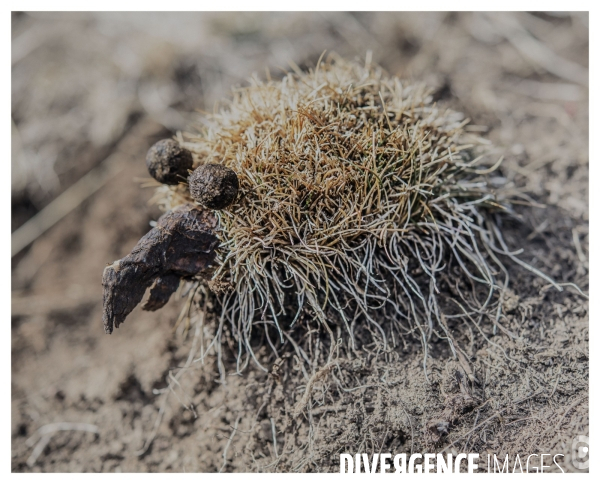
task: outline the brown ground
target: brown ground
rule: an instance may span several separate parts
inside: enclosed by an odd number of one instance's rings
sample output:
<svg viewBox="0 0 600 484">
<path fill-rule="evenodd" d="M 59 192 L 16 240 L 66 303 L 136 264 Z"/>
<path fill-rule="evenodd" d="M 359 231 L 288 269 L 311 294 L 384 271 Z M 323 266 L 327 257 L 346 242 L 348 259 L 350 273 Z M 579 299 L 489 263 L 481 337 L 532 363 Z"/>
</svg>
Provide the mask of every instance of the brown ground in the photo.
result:
<svg viewBox="0 0 600 484">
<path fill-rule="evenodd" d="M 573 282 L 587 292 L 588 256 L 588 15 L 504 14 L 235 14 L 54 14 L 13 14 L 13 196 L 12 229 L 17 228 L 113 153 L 110 168 L 119 172 L 105 184 L 93 177 L 100 190 L 85 199 L 77 198 L 77 207 L 12 260 L 12 471 L 337 471 L 340 453 L 455 451 L 504 454 L 565 453 L 563 465 L 572 470 L 569 449 L 574 436 L 588 433 L 588 301 L 568 288 L 560 294 L 521 268 L 511 266 L 512 293 L 506 298 L 504 328 L 514 336 L 484 328 L 485 338 L 471 325 L 454 328 L 472 360 L 452 361 L 443 342 L 431 342 L 427 382 L 418 343 L 383 354 L 372 354 L 364 347 L 354 361 L 341 360 L 315 375 L 303 375 L 301 365 L 292 355 L 273 365 L 268 376 L 256 368 L 227 378 L 227 385 L 220 385 L 214 355 L 182 371 L 194 340 L 172 330 L 183 302 L 174 300 L 156 314 L 134 310 L 123 327 L 110 337 L 102 333 L 100 279 L 104 265 L 128 253 L 160 213 L 147 203 L 153 193 L 134 179 L 147 176 L 143 159 L 150 144 L 193 121 L 195 108 L 210 108 L 234 84 L 269 65 L 273 77 L 290 59 L 300 66 L 313 65 L 325 48 L 349 57 L 364 56 L 366 49 L 393 74 L 426 80 L 438 87 L 439 101 L 466 113 L 506 156 L 504 174 L 549 208 L 523 209 L 525 224 L 506 226 L 511 247 L 525 247 L 523 258 L 561 282 Z M 39 455 L 31 456 L 47 424 L 94 424 L 98 434 L 81 430 L 55 431 Z M 448 421 L 448 434 L 439 438 L 434 428 Z M 300 416 L 293 413 L 298 401 L 308 404 Z M 170 383 L 173 391 L 157 392 Z"/>
</svg>

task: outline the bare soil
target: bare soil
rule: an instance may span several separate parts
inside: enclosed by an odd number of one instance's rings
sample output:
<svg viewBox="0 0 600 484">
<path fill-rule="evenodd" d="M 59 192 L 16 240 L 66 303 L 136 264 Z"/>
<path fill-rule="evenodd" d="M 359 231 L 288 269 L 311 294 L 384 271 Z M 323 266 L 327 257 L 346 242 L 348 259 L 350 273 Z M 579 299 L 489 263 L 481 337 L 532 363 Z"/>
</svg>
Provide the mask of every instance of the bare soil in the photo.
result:
<svg viewBox="0 0 600 484">
<path fill-rule="evenodd" d="M 11 423 L 13 472 L 92 472 L 338 471 L 340 452 L 469 452 L 507 454 L 564 453 L 561 465 L 571 471 L 570 448 L 573 437 L 589 433 L 589 372 L 588 301 L 569 286 L 560 293 L 521 267 L 510 264 L 512 291 L 507 294 L 502 328 L 463 326 L 451 328 L 470 358 L 454 361 L 445 342 L 431 341 L 426 375 L 419 341 L 410 341 L 382 354 L 365 345 L 353 359 L 339 359 L 310 375 L 293 353 L 257 356 L 269 364 L 269 374 L 254 367 L 221 383 L 213 354 L 181 371 L 200 335 L 173 329 L 185 299 L 175 298 L 155 314 L 135 309 L 117 333 L 103 334 L 101 277 L 105 265 L 127 254 L 161 214 L 149 201 L 154 190 L 139 186 L 147 176 L 144 160 L 148 147 L 198 118 L 195 109 L 209 109 L 233 86 L 255 72 L 262 76 L 267 65 L 275 78 L 279 67 L 314 65 L 325 48 L 351 58 L 372 50 L 374 60 L 401 77 L 424 79 L 436 87 L 439 102 L 466 113 L 505 158 L 503 174 L 546 208 L 522 207 L 522 223 L 508 222 L 505 228 L 511 249 L 524 248 L 521 258 L 558 280 L 588 289 L 588 15 L 431 13 L 299 14 L 55 14 L 13 14 L 13 156 L 12 227 L 14 231 L 110 155 L 119 172 L 12 259 L 12 346 Z M 48 424 L 58 424 L 41 453 L 31 456 Z M 62 423 L 96 425 L 98 432 L 59 429 Z"/>
</svg>

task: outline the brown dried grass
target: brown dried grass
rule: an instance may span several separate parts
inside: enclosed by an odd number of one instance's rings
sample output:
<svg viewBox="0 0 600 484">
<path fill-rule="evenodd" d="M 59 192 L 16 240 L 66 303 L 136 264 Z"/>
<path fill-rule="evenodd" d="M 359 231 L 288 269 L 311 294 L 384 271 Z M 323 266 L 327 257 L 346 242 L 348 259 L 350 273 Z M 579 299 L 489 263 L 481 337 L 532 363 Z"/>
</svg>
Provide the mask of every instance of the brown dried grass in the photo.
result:
<svg viewBox="0 0 600 484">
<path fill-rule="evenodd" d="M 216 296 L 222 313 L 214 341 L 219 349 L 224 332 L 231 335 L 237 347 L 237 372 L 244 370 L 251 356 L 260 368 L 251 339 L 256 326 L 264 328 L 264 339 L 277 355 L 277 341 L 268 334 L 275 329 L 281 345 L 291 338 L 287 332 L 306 313 L 329 334 L 329 361 L 339 340 L 332 329 L 337 319 L 348 334 L 349 351 L 356 350 L 356 327 L 366 324 L 374 342 L 384 350 L 409 335 L 421 340 L 427 361 L 427 343 L 434 335 L 448 342 L 455 358 L 461 358 L 446 321 L 458 317 L 473 324 L 487 340 L 479 325 L 489 316 L 496 328 L 502 312 L 499 295 L 508 287 L 509 275 L 500 259 L 507 256 L 523 265 L 507 247 L 498 224 L 500 214 L 510 214 L 512 203 L 527 203 L 526 197 L 511 190 L 497 170 L 501 161 L 491 157 L 490 143 L 468 131 L 468 120 L 460 113 L 438 106 L 425 84 L 406 83 L 374 66 L 347 62 L 334 56 L 311 71 L 289 73 L 280 81 L 251 79 L 249 86 L 235 90 L 232 101 L 209 117 L 207 126 L 183 137 L 184 145 L 194 153 L 195 163 L 221 163 L 237 171 L 241 193 L 234 204 L 218 213 L 221 243 L 219 266 L 210 284 L 233 289 Z M 186 186 L 159 187 L 156 198 L 165 210 L 192 201 Z M 465 290 L 448 280 L 450 266 L 474 285 Z M 453 295 L 438 289 L 442 279 L 457 289 Z M 527 267 L 551 283 L 561 288 L 534 268 Z"/>
</svg>

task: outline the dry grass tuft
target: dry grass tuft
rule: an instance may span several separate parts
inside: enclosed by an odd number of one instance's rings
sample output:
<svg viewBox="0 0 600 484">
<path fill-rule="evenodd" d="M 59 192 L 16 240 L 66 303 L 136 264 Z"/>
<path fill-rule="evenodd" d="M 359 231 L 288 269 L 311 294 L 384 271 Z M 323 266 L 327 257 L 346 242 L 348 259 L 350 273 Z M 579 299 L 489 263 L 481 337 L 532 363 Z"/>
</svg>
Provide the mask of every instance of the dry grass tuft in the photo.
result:
<svg viewBox="0 0 600 484">
<path fill-rule="evenodd" d="M 209 118 L 209 127 L 194 135 L 186 135 L 184 145 L 194 153 L 195 167 L 202 163 L 221 163 L 237 172 L 241 192 L 234 204 L 218 213 L 221 239 L 220 263 L 211 285 L 233 289 L 217 295 L 222 313 L 216 337 L 219 346 L 225 331 L 234 338 L 240 372 L 252 356 L 261 368 L 250 339 L 255 326 L 263 327 L 266 339 L 277 355 L 277 345 L 290 339 L 288 332 L 306 313 L 329 333 L 329 361 L 340 337 L 339 326 L 347 330 L 349 352 L 356 348 L 355 334 L 366 327 L 382 350 L 411 335 L 422 341 L 426 360 L 427 342 L 434 336 L 447 340 L 456 358 L 462 358 L 447 325 L 450 318 L 464 318 L 478 328 L 488 314 L 496 326 L 501 314 L 500 295 L 507 287 L 509 278 L 500 258 L 516 258 L 503 242 L 498 215 L 509 212 L 517 194 L 511 193 L 496 170 L 501 161 L 491 157 L 489 143 L 467 131 L 468 122 L 461 114 L 438 106 L 433 100 L 431 90 L 421 84 L 406 83 L 385 74 L 380 68 L 333 58 L 307 73 L 290 73 L 280 81 L 252 79 L 249 86 L 236 90 L 230 104 Z M 186 187 L 162 186 L 156 195 L 166 210 L 192 200 Z M 455 281 L 461 278 L 471 282 L 471 288 Z"/>
</svg>

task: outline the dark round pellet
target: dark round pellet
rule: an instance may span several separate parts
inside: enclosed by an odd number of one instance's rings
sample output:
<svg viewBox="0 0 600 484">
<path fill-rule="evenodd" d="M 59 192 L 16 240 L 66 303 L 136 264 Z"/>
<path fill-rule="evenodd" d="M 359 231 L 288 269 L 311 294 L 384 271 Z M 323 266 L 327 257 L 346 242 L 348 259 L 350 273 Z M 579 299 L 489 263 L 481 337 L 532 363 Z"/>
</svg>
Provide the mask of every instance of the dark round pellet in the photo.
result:
<svg viewBox="0 0 600 484">
<path fill-rule="evenodd" d="M 183 148 L 173 139 L 163 139 L 154 144 L 149 150 L 146 157 L 146 165 L 151 176 L 159 182 L 169 185 L 176 185 L 185 180 L 188 175 L 188 171 L 192 168 L 193 164 L 192 154 L 187 149 Z"/>
<path fill-rule="evenodd" d="M 192 198 L 201 205 L 208 209 L 220 210 L 230 205 L 235 199 L 237 195 L 239 187 L 238 177 L 234 171 L 222 165 L 214 164 L 205 164 L 196 168 L 189 178 L 189 187 Z"/>
</svg>

